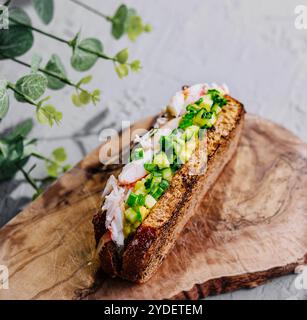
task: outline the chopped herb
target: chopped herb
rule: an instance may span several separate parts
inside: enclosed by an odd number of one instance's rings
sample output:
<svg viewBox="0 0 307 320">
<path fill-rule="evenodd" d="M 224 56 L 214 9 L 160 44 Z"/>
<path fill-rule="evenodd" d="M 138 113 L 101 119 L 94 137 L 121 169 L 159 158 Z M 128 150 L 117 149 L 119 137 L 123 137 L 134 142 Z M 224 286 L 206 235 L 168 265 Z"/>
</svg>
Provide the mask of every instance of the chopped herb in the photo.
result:
<svg viewBox="0 0 307 320">
<path fill-rule="evenodd" d="M 152 172 L 157 170 L 158 168 L 155 164 L 149 163 L 145 163 L 144 166 L 145 170 L 149 172 Z"/>
<path fill-rule="evenodd" d="M 149 177 L 146 178 L 144 185 L 147 190 L 149 190 L 151 186 L 152 178 L 150 174 Z"/>
<path fill-rule="evenodd" d="M 142 148 L 138 148 L 134 150 L 131 158 L 133 159 L 131 160 L 138 160 L 143 158 L 144 156 L 144 150 Z"/>
<path fill-rule="evenodd" d="M 194 111 L 193 113 L 191 112 L 187 112 L 182 118 L 179 124 L 179 128 L 184 129 L 185 129 L 190 126 L 193 125 Z"/>
<path fill-rule="evenodd" d="M 195 102 L 196 105 L 200 105 L 203 101 L 204 100 L 202 96 L 198 101 Z"/>
</svg>

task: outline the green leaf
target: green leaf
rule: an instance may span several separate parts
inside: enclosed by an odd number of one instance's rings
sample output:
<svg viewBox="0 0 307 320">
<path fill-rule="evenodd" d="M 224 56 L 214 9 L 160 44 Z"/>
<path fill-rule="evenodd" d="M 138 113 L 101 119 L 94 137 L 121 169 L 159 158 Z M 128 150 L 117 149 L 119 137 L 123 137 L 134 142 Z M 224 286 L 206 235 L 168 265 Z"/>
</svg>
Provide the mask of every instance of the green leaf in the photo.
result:
<svg viewBox="0 0 307 320">
<path fill-rule="evenodd" d="M 0 180 L 10 179 L 25 165 L 32 154 L 34 150 L 33 151 L 35 141 L 34 139 L 30 140 L 25 139 L 31 130 L 33 126 L 32 120 L 28 119 L 19 124 L 10 132 L 3 137 L 0 141 Z"/>
<path fill-rule="evenodd" d="M 0 160 L 1 158 L 2 157 L 7 157 L 9 152 L 9 145 L 7 141 L 3 139 L 0 139 L 0 157 L 1 155 Z"/>
<path fill-rule="evenodd" d="M 31 69 L 33 73 L 37 73 L 40 67 L 40 65 L 42 61 L 42 56 L 37 54 L 35 54 L 32 56 L 31 63 Z"/>
<path fill-rule="evenodd" d="M 67 77 L 67 74 L 63 64 L 62 63 L 59 56 L 57 54 L 53 54 L 47 64 L 45 68 L 45 70 L 65 78 Z M 55 90 L 58 90 L 64 88 L 66 84 L 60 80 L 54 77 L 47 75 L 48 84 L 48 88 Z"/>
<path fill-rule="evenodd" d="M 18 136 L 13 139 L 9 140 L 5 138 L 0 140 L 0 180 L 4 180 L 12 178 L 16 173 L 19 169 L 21 167 L 25 165 L 29 158 L 29 155 L 25 154 L 24 149 L 25 151 L 25 145 L 23 137 Z"/>
<path fill-rule="evenodd" d="M 125 23 L 125 32 L 127 32 L 127 29 L 129 25 L 131 18 L 138 15 L 136 10 L 133 8 L 129 8 L 127 13 L 127 17 Z"/>
<path fill-rule="evenodd" d="M 133 72 L 138 72 L 141 68 L 141 62 L 139 60 L 135 60 L 131 62 L 130 67 Z"/>
<path fill-rule="evenodd" d="M 32 0 L 33 5 L 39 17 L 40 17 L 44 24 L 49 24 L 51 21 L 53 17 L 54 9 L 54 5 L 53 0 Z"/>
<path fill-rule="evenodd" d="M 72 166 L 69 164 L 67 164 L 63 166 L 63 172 L 66 172 L 71 169 Z"/>
<path fill-rule="evenodd" d="M 31 49 L 34 39 L 31 30 L 21 26 L 11 26 L 8 30 L 1 30 L 0 35 L 0 60 L 8 58 L 21 56 Z"/>
<path fill-rule="evenodd" d="M 91 96 L 88 92 L 84 91 L 81 91 L 79 95 L 80 102 L 84 105 L 88 104 L 91 100 Z"/>
<path fill-rule="evenodd" d="M 15 87 L 16 89 L 33 100 L 36 100 L 40 98 L 44 93 L 47 87 L 47 79 L 45 75 L 38 73 L 34 73 L 36 74 L 32 74 L 24 76 L 17 81 Z M 15 94 L 16 101 L 17 100 L 21 102 L 25 102 L 22 96 L 16 93 Z"/>
<path fill-rule="evenodd" d="M 0 120 L 2 120 L 6 115 L 9 109 L 9 97 L 7 91 L 7 81 L 5 80 L 0 80 Z"/>
<path fill-rule="evenodd" d="M 51 163 L 47 162 L 46 165 L 46 169 L 49 176 L 55 178 L 58 176 L 59 165 L 55 163 Z"/>
<path fill-rule="evenodd" d="M 128 61 L 129 53 L 127 48 L 124 49 L 117 53 L 115 57 L 119 63 L 124 64 Z"/>
<path fill-rule="evenodd" d="M 53 150 L 52 154 L 56 162 L 61 163 L 66 161 L 67 157 L 67 155 L 65 149 L 62 147 L 60 147 L 58 148 L 54 150 Z"/>
<path fill-rule="evenodd" d="M 45 160 L 45 164 L 49 177 L 57 178 L 61 173 L 65 172 L 70 169 L 70 164 L 66 164 L 63 168 L 61 164 L 67 160 L 67 155 L 65 149 L 62 147 L 56 148 L 58 149 L 53 150 L 52 155 L 50 160 Z"/>
<path fill-rule="evenodd" d="M 144 27 L 144 32 L 149 33 L 152 31 L 152 26 L 150 24 L 146 24 Z"/>
<path fill-rule="evenodd" d="M 103 46 L 100 40 L 95 38 L 89 38 L 82 40 L 77 46 L 74 51 L 71 60 L 71 64 L 74 69 L 78 71 L 86 71 L 90 69 L 96 62 L 98 58 L 97 54 L 89 53 L 84 51 L 79 48 L 80 47 L 94 51 L 98 53 L 102 53 L 103 51 Z"/>
<path fill-rule="evenodd" d="M 31 119 L 27 119 L 16 126 L 13 131 L 10 132 L 6 137 L 7 140 L 13 140 L 17 137 L 20 136 L 24 138 L 30 133 L 33 127 L 33 120 Z"/>
<path fill-rule="evenodd" d="M 143 25 L 142 20 L 140 16 L 132 16 L 129 20 L 128 24 L 127 25 L 127 30 L 126 30 L 128 37 L 131 41 L 135 41 L 139 35 L 143 32 Z"/>
<path fill-rule="evenodd" d="M 72 98 L 72 101 L 75 107 L 82 107 L 82 103 L 78 94 L 73 94 L 71 98 Z"/>
<path fill-rule="evenodd" d="M 94 105 L 96 105 L 96 103 L 100 101 L 100 99 L 101 91 L 99 89 L 95 89 L 92 93 L 92 94 L 91 98 Z"/>
<path fill-rule="evenodd" d="M 13 7 L 9 8 L 9 18 L 10 16 L 9 26 L 10 28 L 15 25 L 18 25 L 18 22 L 24 24 L 31 26 L 32 25 L 30 17 L 28 15 L 22 8 L 18 7 Z M 16 20 L 17 22 L 12 21 L 12 20 Z"/>
<path fill-rule="evenodd" d="M 123 64 L 120 64 L 115 67 L 115 70 L 117 74 L 121 79 L 127 76 L 129 72 L 128 66 Z"/>
<path fill-rule="evenodd" d="M 48 105 L 37 109 L 36 113 L 37 119 L 39 123 L 44 124 L 48 124 L 52 127 L 54 123 L 58 124 L 62 119 L 62 113 L 58 111 L 57 111 L 55 107 L 51 105 Z"/>
<path fill-rule="evenodd" d="M 78 86 L 82 84 L 87 84 L 91 82 L 92 81 L 92 77 L 93 76 L 89 75 L 83 78 L 78 82 Z"/>
<path fill-rule="evenodd" d="M 126 5 L 120 5 L 116 12 L 115 13 L 112 19 L 112 34 L 115 39 L 117 39 L 121 38 L 125 31 L 125 25 L 128 14 L 128 9 Z"/>
</svg>

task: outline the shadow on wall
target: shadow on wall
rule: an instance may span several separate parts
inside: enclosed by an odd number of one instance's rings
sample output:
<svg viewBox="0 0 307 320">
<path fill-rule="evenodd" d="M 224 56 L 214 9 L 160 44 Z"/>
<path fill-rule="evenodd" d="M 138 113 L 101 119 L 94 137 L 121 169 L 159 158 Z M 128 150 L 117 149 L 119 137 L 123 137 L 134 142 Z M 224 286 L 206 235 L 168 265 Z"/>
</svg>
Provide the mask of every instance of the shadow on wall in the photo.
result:
<svg viewBox="0 0 307 320">
<path fill-rule="evenodd" d="M 0 185 L 0 197 L 1 201 L 0 202 L 0 227 L 1 227 L 14 217 L 18 213 L 22 210 L 25 205 L 31 201 L 31 197 L 21 196 L 15 199 L 10 195 L 16 188 L 20 187 L 21 181 L 15 180 L 4 181 Z"/>
</svg>

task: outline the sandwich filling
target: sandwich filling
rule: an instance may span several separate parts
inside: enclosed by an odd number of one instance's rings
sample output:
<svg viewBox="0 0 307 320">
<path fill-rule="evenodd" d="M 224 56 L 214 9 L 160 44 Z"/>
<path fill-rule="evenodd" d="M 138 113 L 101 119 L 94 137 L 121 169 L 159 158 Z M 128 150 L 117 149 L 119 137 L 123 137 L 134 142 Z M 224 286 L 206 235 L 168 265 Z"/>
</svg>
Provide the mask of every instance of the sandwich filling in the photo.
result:
<svg viewBox="0 0 307 320">
<path fill-rule="evenodd" d="M 196 148 L 199 141 L 204 135 L 205 130 L 212 128 L 216 122 L 222 109 L 227 103 L 225 95 L 229 94 L 226 86 L 219 87 L 215 85 L 199 84 L 185 88 L 174 95 L 162 116 L 158 118 L 154 128 L 141 137 L 136 136 L 129 163 L 125 165 L 117 179 L 112 175 L 107 182 L 103 195 L 105 199 L 102 208 L 106 213 L 105 225 L 111 240 L 119 247 L 123 246 L 126 238 L 133 234 L 142 222 L 148 215 L 159 199 L 169 187 L 172 179 L 176 172 L 189 160 Z"/>
</svg>

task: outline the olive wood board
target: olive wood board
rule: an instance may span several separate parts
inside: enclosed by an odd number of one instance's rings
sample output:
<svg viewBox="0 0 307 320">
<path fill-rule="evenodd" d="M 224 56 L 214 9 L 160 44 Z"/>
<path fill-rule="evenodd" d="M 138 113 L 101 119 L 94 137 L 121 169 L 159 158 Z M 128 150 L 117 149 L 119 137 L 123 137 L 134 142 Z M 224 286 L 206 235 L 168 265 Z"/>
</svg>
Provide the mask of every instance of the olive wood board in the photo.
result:
<svg viewBox="0 0 307 320">
<path fill-rule="evenodd" d="M 118 165 L 102 165 L 99 161 L 99 148 L 93 152 L 51 186 L 44 194 L 32 203 L 0 230 L 0 265 L 6 265 L 9 270 L 9 290 L 0 290 L 0 300 L 5 299 L 195 299 L 243 288 L 250 288 L 261 284 L 272 278 L 293 272 L 296 267 L 307 262 L 307 146 L 287 130 L 266 120 L 247 114 L 244 132 L 236 154 L 227 166 L 211 190 L 199 205 L 197 212 L 184 229 L 175 246 L 153 278 L 141 285 L 118 279 L 112 279 L 100 272 L 95 258 L 95 244 L 91 219 L 101 205 L 101 192 L 110 173 L 120 170 Z M 137 128 L 150 128 L 154 118 L 139 121 L 132 127 L 131 134 L 125 132 L 120 135 L 124 150 L 130 145 L 130 139 Z"/>
</svg>

